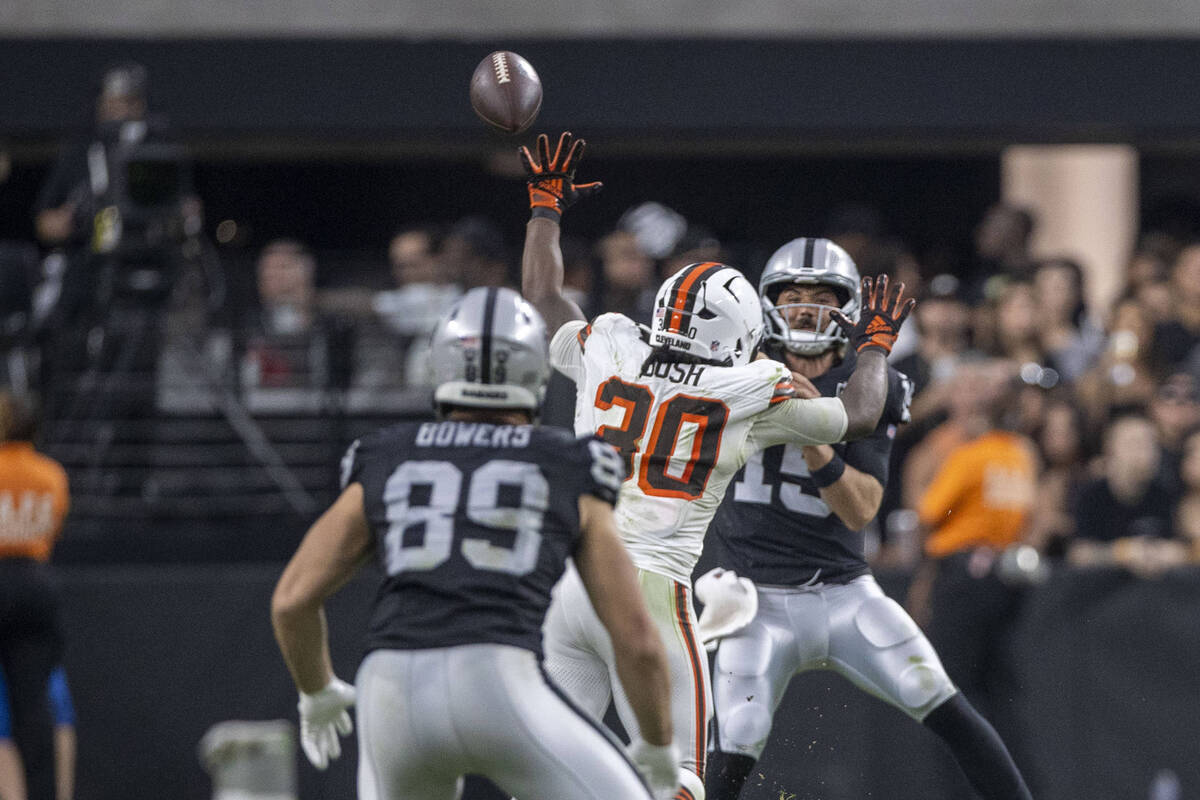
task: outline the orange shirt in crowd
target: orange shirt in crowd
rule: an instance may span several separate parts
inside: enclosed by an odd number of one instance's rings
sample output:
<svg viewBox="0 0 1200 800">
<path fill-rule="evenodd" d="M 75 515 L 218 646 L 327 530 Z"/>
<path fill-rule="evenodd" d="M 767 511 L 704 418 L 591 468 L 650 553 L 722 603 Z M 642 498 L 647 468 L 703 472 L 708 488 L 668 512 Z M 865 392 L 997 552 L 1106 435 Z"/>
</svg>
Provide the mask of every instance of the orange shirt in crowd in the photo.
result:
<svg viewBox="0 0 1200 800">
<path fill-rule="evenodd" d="M 949 455 L 920 500 L 918 510 L 920 520 L 931 532 L 925 543 L 925 552 L 932 557 L 942 557 L 974 546 L 986 546 L 1002 549 L 1020 540 L 1030 515 L 1035 494 L 1036 462 L 1031 446 L 1023 437 L 1002 431 L 993 431 L 956 447 Z"/>
<path fill-rule="evenodd" d="M 68 483 L 66 473 L 57 462 L 36 452 L 31 444 L 26 442 L 8 442 L 0 444 L 0 558 L 31 558 L 43 562 L 49 560 L 54 543 L 60 532 L 69 507 Z"/>
</svg>

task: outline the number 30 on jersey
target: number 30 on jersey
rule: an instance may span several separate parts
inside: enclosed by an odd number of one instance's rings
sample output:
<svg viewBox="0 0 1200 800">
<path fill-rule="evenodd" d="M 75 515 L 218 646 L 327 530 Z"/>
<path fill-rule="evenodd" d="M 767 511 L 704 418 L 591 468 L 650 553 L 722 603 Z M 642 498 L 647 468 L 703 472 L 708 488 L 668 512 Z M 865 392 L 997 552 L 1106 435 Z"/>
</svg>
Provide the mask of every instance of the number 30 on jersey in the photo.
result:
<svg viewBox="0 0 1200 800">
<path fill-rule="evenodd" d="M 719 399 L 678 394 L 659 406 L 654 418 L 649 440 L 641 454 L 637 478 L 640 491 L 649 496 L 694 500 L 701 496 L 717 461 L 721 439 L 730 409 Z M 597 408 L 607 410 L 617 406 L 625 413 L 619 426 L 602 425 L 597 431 L 598 435 L 617 449 L 624 462 L 626 475 L 633 475 L 634 459 L 649 422 L 656 399 L 649 388 L 613 377 L 599 386 L 595 402 Z M 685 432 L 685 425 L 691 427 L 691 449 L 685 460 L 677 457 L 675 453 Z"/>
</svg>

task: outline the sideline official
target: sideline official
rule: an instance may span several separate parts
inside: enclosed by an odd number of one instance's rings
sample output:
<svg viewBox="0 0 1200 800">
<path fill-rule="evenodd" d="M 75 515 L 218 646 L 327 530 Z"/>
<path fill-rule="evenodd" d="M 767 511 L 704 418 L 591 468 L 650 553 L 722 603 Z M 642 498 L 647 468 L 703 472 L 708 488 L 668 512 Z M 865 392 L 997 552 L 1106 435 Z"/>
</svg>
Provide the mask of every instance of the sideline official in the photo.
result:
<svg viewBox="0 0 1200 800">
<path fill-rule="evenodd" d="M 59 623 L 57 594 L 46 565 L 69 507 L 68 482 L 63 468 L 55 461 L 34 451 L 33 443 L 37 419 L 28 404 L 5 391 L 0 391 L 0 664 L 8 680 L 14 740 L 24 763 L 29 800 L 55 800 L 54 741 L 53 723 L 46 690 L 51 670 L 61 660 L 62 640 Z"/>
</svg>

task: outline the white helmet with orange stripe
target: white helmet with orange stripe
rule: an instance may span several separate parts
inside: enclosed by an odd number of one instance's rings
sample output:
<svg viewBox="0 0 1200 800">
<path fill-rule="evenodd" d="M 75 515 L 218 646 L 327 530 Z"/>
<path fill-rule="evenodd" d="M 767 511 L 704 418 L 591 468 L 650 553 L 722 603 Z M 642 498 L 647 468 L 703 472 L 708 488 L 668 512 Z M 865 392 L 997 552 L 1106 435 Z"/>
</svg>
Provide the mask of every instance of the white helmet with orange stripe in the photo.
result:
<svg viewBox="0 0 1200 800">
<path fill-rule="evenodd" d="M 703 262 L 689 265 L 665 281 L 657 292 L 651 326 L 650 345 L 717 364 L 731 366 L 749 363 L 761 338 L 764 326 L 762 305 L 754 288 L 738 269 L 716 262 Z"/>
</svg>

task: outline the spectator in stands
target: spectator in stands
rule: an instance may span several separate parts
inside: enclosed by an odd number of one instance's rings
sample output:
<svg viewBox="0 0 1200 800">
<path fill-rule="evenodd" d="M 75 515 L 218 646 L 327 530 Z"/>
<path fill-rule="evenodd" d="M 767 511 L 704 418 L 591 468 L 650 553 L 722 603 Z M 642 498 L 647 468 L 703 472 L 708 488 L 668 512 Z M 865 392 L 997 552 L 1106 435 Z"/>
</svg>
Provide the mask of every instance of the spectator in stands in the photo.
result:
<svg viewBox="0 0 1200 800">
<path fill-rule="evenodd" d="M 1042 463 L 1037 489 L 1034 510 L 1027 539 L 1042 551 L 1058 550 L 1056 543 L 1064 542 L 1074 532 L 1074 520 L 1071 513 L 1086 476 L 1086 419 L 1075 404 L 1069 390 L 1062 390 L 1048 398 L 1042 414 L 1041 425 L 1033 437 Z"/>
<path fill-rule="evenodd" d="M 654 261 L 646 252 L 633 232 L 619 229 L 606 235 L 599 243 L 598 250 L 600 257 L 600 295 L 593 305 L 593 309 L 602 309 L 624 314 L 635 319 L 650 319 L 655 291 L 657 287 Z"/>
<path fill-rule="evenodd" d="M 1161 449 L 1153 422 L 1141 412 L 1131 411 L 1119 414 L 1106 426 L 1103 436 L 1101 475 L 1083 486 L 1074 509 L 1075 534 L 1068 551 L 1069 562 L 1077 566 L 1118 565 L 1144 576 L 1157 575 L 1165 565 L 1162 556 L 1176 545 L 1162 543 L 1173 536 L 1173 513 L 1176 497 L 1165 484 L 1160 473 Z"/>
<path fill-rule="evenodd" d="M 913 313 L 916 343 L 909 355 L 891 361 L 893 366 L 912 380 L 913 394 L 910 422 L 898 429 L 888 472 L 897 477 L 887 482 L 879 516 L 881 527 L 881 549 L 876 559 L 880 565 L 914 566 L 918 554 L 915 521 L 909 506 L 903 502 L 904 466 L 910 453 L 933 429 L 946 420 L 950 401 L 959 368 L 970 356 L 969 343 L 970 310 L 959 291 L 963 284 L 954 275 L 942 274 L 930 280 Z"/>
<path fill-rule="evenodd" d="M 560 248 L 562 252 L 564 271 L 564 294 L 583 310 L 591 310 L 595 279 L 595 267 L 592 256 L 592 247 L 585 239 L 564 234 L 560 240 Z"/>
<path fill-rule="evenodd" d="M 1136 289 L 1146 283 L 1155 283 L 1169 280 L 1170 266 L 1178 256 L 1182 244 L 1171 235 L 1160 232 L 1149 232 L 1141 236 L 1126 267 L 1125 289 Z"/>
<path fill-rule="evenodd" d="M 371 399 L 360 398 L 360 402 L 377 407 L 388 405 L 389 398 L 397 398 L 396 390 L 403 386 L 421 386 L 427 382 L 427 337 L 440 317 L 462 293 L 462 288 L 453 277 L 454 271 L 444 269 L 439 252 L 440 242 L 437 230 L 430 226 L 418 226 L 398 232 L 389 243 L 388 257 L 394 288 L 375 293 L 371 299 L 373 316 L 362 321 L 357 332 L 354 387 L 370 393 Z"/>
<path fill-rule="evenodd" d="M 1170 282 L 1170 267 L 1180 248 L 1173 238 L 1165 234 L 1150 233 L 1141 237 L 1126 266 L 1124 286 L 1120 294 L 1135 297 L 1142 305 L 1152 323 L 1157 325 L 1168 320 L 1171 316 L 1174 304 Z"/>
<path fill-rule="evenodd" d="M 8 392 L 0 392 L 0 507 L 7 510 L 0 518 L 0 666 L 7 680 L 12 720 L 12 735 L 23 762 L 29 800 L 51 800 L 55 799 L 54 734 L 47 692 L 52 669 L 62 658 L 62 638 L 58 613 L 58 601 L 47 563 L 69 507 L 67 475 L 57 462 L 33 450 L 37 419 L 29 403 Z"/>
<path fill-rule="evenodd" d="M 462 293 L 461 287 L 446 270 L 442 270 L 438 250 L 440 243 L 436 230 L 429 225 L 404 229 L 393 237 L 388 247 L 388 257 L 394 288 L 376 293 L 372 299 L 373 310 L 389 329 L 402 336 L 419 336 L 429 333 L 442 314 Z"/>
<path fill-rule="evenodd" d="M 1113 408 L 1134 407 L 1145 407 L 1153 396 L 1157 386 L 1156 375 L 1150 361 L 1153 329 L 1140 303 L 1132 296 L 1126 296 L 1117 300 L 1111 313 L 1105 347 L 1095 365 L 1076 382 L 1076 395 L 1080 405 L 1087 414 L 1089 429 L 1096 430 L 1103 426 Z"/>
<path fill-rule="evenodd" d="M 319 313 L 314 305 L 316 262 L 311 252 L 298 241 L 281 239 L 269 243 L 260 253 L 257 264 L 258 309 L 241 335 L 244 344 L 241 365 L 241 382 L 244 390 L 309 390 L 317 394 L 290 394 L 291 400 L 279 395 L 275 397 L 294 411 L 304 406 L 314 411 L 323 401 L 320 395 L 326 390 L 346 387 L 349 377 L 346 365 L 352 361 L 343 354 L 351 352 L 352 336 L 349 327 L 340 319 Z"/>
<path fill-rule="evenodd" d="M 1087 312 L 1084 274 L 1081 266 L 1075 261 L 1060 258 L 1040 262 L 1034 274 L 1034 285 L 1037 313 L 1036 325 L 1039 335 L 1041 348 L 1047 357 L 1047 363 L 1056 370 L 1064 381 L 1072 384 L 1097 358 L 1104 345 L 1104 333 L 1091 321 Z"/>
<path fill-rule="evenodd" d="M 970 346 L 970 309 L 960 292 L 961 282 L 955 276 L 944 274 L 932 278 L 914 311 L 914 330 L 917 335 L 916 348 L 910 355 L 892 361 L 893 366 L 912 380 L 914 389 L 913 423 L 944 411 L 951 381 Z"/>
<path fill-rule="evenodd" d="M 52 671 L 47 693 L 53 715 L 56 800 L 72 800 L 74 793 L 75 763 L 76 757 L 75 712 L 64 669 L 60 665 Z M 22 760 L 12 737 L 11 715 L 6 682 L 0 670 L 0 797 L 4 800 L 27 800 Z"/>
<path fill-rule="evenodd" d="M 1012 279 L 1004 282 L 995 299 L 994 332 L 991 341 L 991 355 L 1008 359 L 1020 364 L 1031 364 L 1044 365 L 1047 359 L 1040 340 L 1042 321 L 1040 317 L 1037 297 L 1032 281 L 1024 279 Z"/>
<path fill-rule="evenodd" d="M 1192 374 L 1180 372 L 1170 375 L 1158 388 L 1148 407 L 1149 415 L 1156 428 L 1163 455 L 1162 474 L 1172 491 L 1180 491 L 1180 470 L 1184 439 L 1188 432 L 1200 424 L 1200 387 Z"/>
<path fill-rule="evenodd" d="M 919 499 L 917 510 L 922 525 L 929 531 L 924 548 L 927 561 L 918 572 L 910 599 L 916 617 L 927 621 L 926 629 L 949 674 L 967 697 L 998 718 L 1010 698 L 1009 673 L 1003 658 L 1008 632 L 1019 608 L 1022 592 L 1002 578 L 997 568 L 1005 550 L 1023 542 L 1033 505 L 1037 475 L 1036 455 L 1030 441 L 1005 429 L 1003 419 L 1012 379 L 1008 365 L 989 361 L 978 369 L 969 410 L 965 408 L 959 414 L 964 442 L 950 452 Z"/>
<path fill-rule="evenodd" d="M 904 506 L 910 509 L 918 508 L 920 500 L 950 454 L 972 438 L 971 430 L 990 384 L 996 381 L 1001 369 L 1007 376 L 1013 373 L 1013 366 L 974 355 L 960 359 L 948 384 L 940 423 L 912 446 L 905 461 L 902 476 L 902 497 Z"/>
<path fill-rule="evenodd" d="M 868 205 L 851 203 L 838 206 L 831 211 L 826 227 L 826 236 L 844 249 L 858 265 L 862 274 L 878 274 L 866 268 L 875 261 L 874 252 L 884 228 L 884 222 L 878 210 Z M 915 285 L 907 282 L 907 278 L 900 278 L 894 273 L 890 273 L 899 280 L 905 280 L 907 286 L 915 293 L 916 289 Z"/>
<path fill-rule="evenodd" d="M 457 221 L 449 230 L 442 243 L 441 266 L 445 276 L 442 280 L 458 282 L 464 290 L 481 286 L 511 286 L 512 282 L 507 248 L 502 233 L 493 221 L 483 216 L 470 216 Z"/>
<path fill-rule="evenodd" d="M 1144 282 L 1130 289 L 1130 294 L 1138 301 L 1151 325 L 1156 327 L 1170 320 L 1174 303 L 1172 284 L 1165 279 Z"/>
<path fill-rule="evenodd" d="M 662 260 L 659 270 L 660 280 L 664 280 L 691 264 L 708 261 L 720 261 L 722 253 L 720 242 L 712 232 L 700 225 L 689 223 L 682 237 L 677 241 L 669 254 Z"/>
<path fill-rule="evenodd" d="M 1154 327 L 1152 357 L 1156 366 L 1164 370 L 1172 370 L 1187 363 L 1200 340 L 1200 242 L 1193 242 L 1180 251 L 1173 264 L 1170 277 L 1173 296 L 1172 317 Z"/>
<path fill-rule="evenodd" d="M 1032 275 L 1034 262 L 1030 252 L 1030 244 L 1036 225 L 1033 213 L 1026 209 L 1006 203 L 996 203 L 989 208 L 975 230 L 975 262 L 971 276 L 981 284 L 991 276 L 1002 276 L 1029 279 Z"/>
<path fill-rule="evenodd" d="M 1188 550 L 1188 560 L 1194 563 L 1200 563 L 1200 427 L 1195 427 L 1183 438 L 1182 455 L 1180 470 L 1182 494 L 1174 514 L 1175 536 L 1185 544 Z"/>
</svg>

